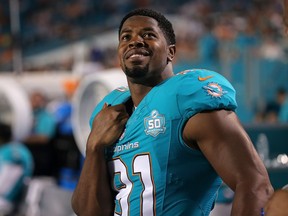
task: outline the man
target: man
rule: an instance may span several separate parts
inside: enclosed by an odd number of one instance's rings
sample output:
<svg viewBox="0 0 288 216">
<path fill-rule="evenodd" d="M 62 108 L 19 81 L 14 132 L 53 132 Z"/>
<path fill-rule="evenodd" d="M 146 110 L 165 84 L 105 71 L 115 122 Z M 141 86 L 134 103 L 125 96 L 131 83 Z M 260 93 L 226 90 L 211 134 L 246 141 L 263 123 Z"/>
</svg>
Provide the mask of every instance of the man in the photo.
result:
<svg viewBox="0 0 288 216">
<path fill-rule="evenodd" d="M 15 210 L 15 206 L 17 201 L 20 197 L 22 191 L 25 185 L 25 181 L 32 176 L 33 169 L 33 159 L 31 154 L 27 148 L 22 144 L 17 142 L 11 141 L 12 137 L 11 127 L 8 124 L 0 122 L 0 215 L 9 215 Z"/>
<path fill-rule="evenodd" d="M 230 83 L 217 73 L 205 70 L 187 70 L 177 75 L 173 74 L 172 61 L 176 53 L 174 32 L 170 22 L 162 15 L 154 11 L 146 9 L 138 9 L 125 16 L 120 24 L 118 54 L 121 66 L 127 78 L 129 88 L 120 88 L 115 90 L 103 99 L 92 114 L 91 121 L 92 128 L 86 146 L 86 157 L 78 184 L 73 194 L 72 203 L 73 208 L 77 215 L 84 216 L 91 215 L 140 215 L 144 216 L 163 215 L 209 215 L 214 203 L 222 179 L 235 193 L 231 215 L 260 215 L 261 210 L 273 191 L 265 168 L 247 135 L 240 124 L 234 111 L 236 109 L 235 92 Z"/>
<path fill-rule="evenodd" d="M 28 148 L 31 152 L 35 163 L 35 167 L 33 175 L 36 176 L 50 176 L 54 175 L 54 168 L 55 156 L 53 150 L 51 141 L 55 135 L 56 127 L 56 122 L 52 114 L 46 110 L 46 96 L 40 91 L 36 90 L 31 93 L 30 98 L 31 104 L 33 111 L 33 120 L 34 124 L 33 125 L 32 130 L 28 137 L 23 141 Z"/>
</svg>

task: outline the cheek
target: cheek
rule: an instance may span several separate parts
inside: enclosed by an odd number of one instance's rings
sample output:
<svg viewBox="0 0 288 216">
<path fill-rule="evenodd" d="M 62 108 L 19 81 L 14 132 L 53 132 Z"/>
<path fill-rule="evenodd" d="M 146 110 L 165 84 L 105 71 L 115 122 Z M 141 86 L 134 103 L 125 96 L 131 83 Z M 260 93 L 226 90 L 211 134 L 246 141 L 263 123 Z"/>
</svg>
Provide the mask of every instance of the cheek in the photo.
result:
<svg viewBox="0 0 288 216">
<path fill-rule="evenodd" d="M 118 49 L 117 56 L 118 61 L 121 65 L 123 61 L 123 53 L 122 55 L 123 51 L 122 53 L 121 49 Z"/>
<path fill-rule="evenodd" d="M 159 49 L 159 53 L 156 58 L 158 59 L 156 60 L 160 63 L 161 62 L 164 64 L 166 64 L 168 60 L 169 56 L 169 52 L 168 54 L 166 47 L 162 47 Z"/>
</svg>

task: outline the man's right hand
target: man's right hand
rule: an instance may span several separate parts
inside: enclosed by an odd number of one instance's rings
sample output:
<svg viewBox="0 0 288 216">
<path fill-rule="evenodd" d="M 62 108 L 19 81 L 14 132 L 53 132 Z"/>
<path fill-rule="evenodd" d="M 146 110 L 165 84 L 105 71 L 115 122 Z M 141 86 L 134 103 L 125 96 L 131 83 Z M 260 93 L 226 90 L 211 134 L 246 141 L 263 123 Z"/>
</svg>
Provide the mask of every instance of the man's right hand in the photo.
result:
<svg viewBox="0 0 288 216">
<path fill-rule="evenodd" d="M 127 113 L 125 105 L 121 104 L 113 106 L 109 106 L 106 102 L 101 110 L 94 118 L 91 131 L 89 135 L 87 144 L 86 149 L 86 154 L 91 151 L 93 152 L 98 149 L 103 149 L 103 147 L 111 145 L 117 141 L 117 140 L 123 132 L 127 121 L 130 115 Z"/>
</svg>

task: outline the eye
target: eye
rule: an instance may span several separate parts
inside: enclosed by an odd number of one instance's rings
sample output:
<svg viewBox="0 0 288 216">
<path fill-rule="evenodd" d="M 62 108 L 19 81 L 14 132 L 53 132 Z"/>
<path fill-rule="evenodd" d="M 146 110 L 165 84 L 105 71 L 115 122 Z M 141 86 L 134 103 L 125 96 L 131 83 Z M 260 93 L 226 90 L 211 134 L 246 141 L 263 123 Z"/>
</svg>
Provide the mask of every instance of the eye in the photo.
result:
<svg viewBox="0 0 288 216">
<path fill-rule="evenodd" d="M 121 37 L 121 41 L 127 41 L 132 37 L 128 34 L 123 34 Z"/>
<path fill-rule="evenodd" d="M 155 38 L 156 36 L 154 33 L 148 32 L 144 34 L 143 33 L 143 38 L 149 38 L 147 39 L 151 38 Z"/>
</svg>

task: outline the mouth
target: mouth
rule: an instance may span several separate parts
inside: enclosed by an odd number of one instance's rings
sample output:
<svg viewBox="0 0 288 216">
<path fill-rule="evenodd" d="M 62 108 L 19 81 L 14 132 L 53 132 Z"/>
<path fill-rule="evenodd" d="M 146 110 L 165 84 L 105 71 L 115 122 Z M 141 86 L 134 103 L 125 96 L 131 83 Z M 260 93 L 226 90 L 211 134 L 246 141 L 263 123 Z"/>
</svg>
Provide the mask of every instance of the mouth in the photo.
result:
<svg viewBox="0 0 288 216">
<path fill-rule="evenodd" d="M 131 49 L 133 50 L 129 50 L 125 55 L 125 59 L 140 59 L 145 57 L 150 56 L 150 52 L 145 49 Z"/>
</svg>

